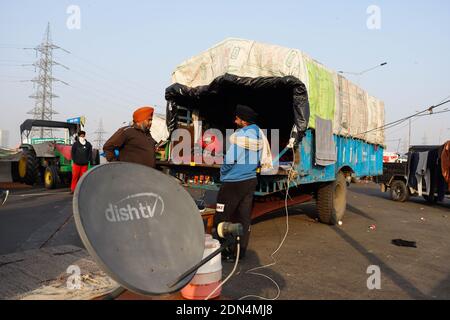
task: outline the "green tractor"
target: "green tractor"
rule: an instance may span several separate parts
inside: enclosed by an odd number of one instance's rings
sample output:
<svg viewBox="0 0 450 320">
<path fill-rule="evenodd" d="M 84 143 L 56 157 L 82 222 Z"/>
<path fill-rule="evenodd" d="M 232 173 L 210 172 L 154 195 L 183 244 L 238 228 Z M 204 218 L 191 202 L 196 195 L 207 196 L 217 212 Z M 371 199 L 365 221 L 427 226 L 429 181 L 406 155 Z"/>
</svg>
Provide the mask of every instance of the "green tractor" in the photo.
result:
<svg viewBox="0 0 450 320">
<path fill-rule="evenodd" d="M 80 124 L 55 121 L 39 120 L 34 120 L 30 119 L 24 121 L 20 127 L 22 145 L 20 146 L 22 153 L 17 166 L 19 181 L 31 185 L 38 183 L 43 182 L 47 189 L 52 189 L 60 185 L 66 185 L 70 183 L 72 167 L 71 154 L 71 150 L 75 135 L 80 129 Z M 32 130 L 38 128 L 44 128 L 65 129 L 65 138 L 30 138 Z M 90 167 L 99 164 L 99 150 L 93 149 Z"/>
</svg>

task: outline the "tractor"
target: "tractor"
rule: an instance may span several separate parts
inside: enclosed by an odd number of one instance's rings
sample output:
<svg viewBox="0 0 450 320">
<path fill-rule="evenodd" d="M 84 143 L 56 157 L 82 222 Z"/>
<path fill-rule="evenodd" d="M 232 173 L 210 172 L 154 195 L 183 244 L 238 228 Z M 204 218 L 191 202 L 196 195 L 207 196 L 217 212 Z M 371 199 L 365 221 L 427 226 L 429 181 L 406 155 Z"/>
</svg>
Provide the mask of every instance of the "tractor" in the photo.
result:
<svg viewBox="0 0 450 320">
<path fill-rule="evenodd" d="M 22 154 L 17 166 L 19 181 L 31 185 L 43 182 L 47 189 L 53 189 L 60 185 L 66 185 L 70 182 L 72 169 L 71 150 L 75 135 L 80 129 L 80 124 L 55 121 L 39 120 L 28 119 L 24 121 L 20 127 L 21 140 L 22 142 L 21 146 Z M 65 138 L 31 138 L 32 129 L 44 128 L 65 129 Z M 99 151 L 93 148 L 92 157 L 89 167 L 99 164 Z"/>
</svg>

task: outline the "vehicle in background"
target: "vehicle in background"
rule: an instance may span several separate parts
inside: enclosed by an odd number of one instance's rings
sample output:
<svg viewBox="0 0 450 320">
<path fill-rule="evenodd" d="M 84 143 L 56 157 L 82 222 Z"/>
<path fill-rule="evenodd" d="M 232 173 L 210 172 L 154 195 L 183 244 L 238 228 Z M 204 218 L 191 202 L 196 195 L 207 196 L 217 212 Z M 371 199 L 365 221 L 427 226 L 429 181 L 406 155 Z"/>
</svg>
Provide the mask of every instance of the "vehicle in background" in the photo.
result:
<svg viewBox="0 0 450 320">
<path fill-rule="evenodd" d="M 399 160 L 400 156 L 400 154 L 398 153 L 390 152 L 386 152 L 386 150 L 383 154 L 383 163 L 395 163 Z"/>
<path fill-rule="evenodd" d="M 438 200 L 438 190 L 435 184 L 430 192 L 427 192 L 427 188 L 426 183 L 423 183 L 421 192 L 417 191 L 417 186 L 411 186 L 409 177 L 411 158 L 413 153 L 430 151 L 438 149 L 438 150 L 443 146 L 411 146 L 408 153 L 406 154 L 407 162 L 383 163 L 383 174 L 375 179 L 380 186 L 382 192 L 390 192 L 392 201 L 406 202 L 411 196 L 422 196 L 428 203 L 436 203 Z M 447 198 L 450 190 L 445 190 L 446 196 Z M 436 168 L 436 170 L 441 170 L 441 168 Z"/>
<path fill-rule="evenodd" d="M 401 155 L 396 161 L 396 163 L 407 163 L 408 161 L 408 154 L 403 154 L 405 155 Z"/>
<path fill-rule="evenodd" d="M 71 150 L 75 136 L 80 129 L 81 124 L 55 121 L 27 119 L 21 124 L 20 129 L 21 139 L 22 143 L 20 147 L 21 153 L 17 166 L 17 174 L 13 175 L 21 182 L 32 185 L 43 181 L 46 189 L 52 189 L 60 185 L 66 185 L 70 183 L 72 169 Z M 33 130 L 39 130 L 42 128 L 60 130 L 64 130 L 64 138 L 33 138 L 32 135 Z M 93 149 L 90 166 L 99 164 L 99 150 Z"/>
</svg>

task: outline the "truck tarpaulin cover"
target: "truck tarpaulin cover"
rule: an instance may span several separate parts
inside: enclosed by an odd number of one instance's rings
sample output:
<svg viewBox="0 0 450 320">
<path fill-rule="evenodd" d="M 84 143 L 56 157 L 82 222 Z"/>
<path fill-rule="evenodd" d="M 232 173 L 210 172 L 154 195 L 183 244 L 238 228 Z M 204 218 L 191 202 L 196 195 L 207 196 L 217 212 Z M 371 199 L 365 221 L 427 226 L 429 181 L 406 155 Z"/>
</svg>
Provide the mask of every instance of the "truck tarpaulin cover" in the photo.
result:
<svg viewBox="0 0 450 320">
<path fill-rule="evenodd" d="M 217 79 L 226 74 L 231 74 L 241 77 L 255 78 L 266 77 L 276 77 L 280 78 L 289 77 L 300 80 L 306 87 L 309 101 L 309 116 L 308 128 L 315 129 L 315 117 L 333 121 L 333 134 L 348 137 L 352 137 L 366 141 L 370 143 L 384 145 L 384 130 L 376 129 L 384 126 L 384 103 L 349 81 L 341 75 L 331 70 L 302 51 L 245 39 L 229 38 L 185 61 L 176 67 L 172 74 L 172 84 L 179 84 L 192 88 L 209 85 Z M 271 108 L 278 110 L 280 102 L 272 104 Z M 210 105 L 211 109 L 217 110 L 214 105 Z M 285 115 L 285 120 L 289 118 Z M 253 80 L 257 82 L 262 80 Z"/>
<path fill-rule="evenodd" d="M 274 128 L 282 130 L 291 130 L 294 123 L 297 129 L 297 141 L 300 141 L 308 127 L 310 112 L 307 91 L 305 85 L 298 79 L 292 76 L 280 77 L 261 77 L 253 78 L 226 74 L 215 79 L 208 85 L 192 88 L 176 83 L 167 88 L 165 97 L 168 102 L 167 117 L 166 122 L 171 133 L 175 128 L 178 105 L 190 109 L 199 109 L 201 116 L 211 120 L 212 124 L 219 128 L 232 128 L 234 121 L 234 113 L 237 104 L 244 104 L 253 108 L 259 114 L 258 123 L 260 127 L 269 129 Z"/>
</svg>

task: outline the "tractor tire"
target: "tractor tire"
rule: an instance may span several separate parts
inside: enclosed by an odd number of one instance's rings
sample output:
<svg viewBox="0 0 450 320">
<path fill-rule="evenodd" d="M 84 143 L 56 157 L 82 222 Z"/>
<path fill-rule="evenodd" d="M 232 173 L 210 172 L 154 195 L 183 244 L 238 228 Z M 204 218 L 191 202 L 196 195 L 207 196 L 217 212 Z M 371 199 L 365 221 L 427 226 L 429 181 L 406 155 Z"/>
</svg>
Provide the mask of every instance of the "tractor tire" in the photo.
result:
<svg viewBox="0 0 450 320">
<path fill-rule="evenodd" d="M 59 177 L 58 168 L 55 166 L 47 166 L 44 173 L 44 184 L 47 189 L 52 189 L 56 188 L 59 183 Z"/>
<path fill-rule="evenodd" d="M 344 174 L 340 172 L 337 176 L 335 181 L 319 188 L 317 192 L 317 209 L 319 216 L 320 222 L 331 225 L 335 225 L 343 219 L 346 209 L 346 203 L 347 185 L 346 180 Z"/>
<path fill-rule="evenodd" d="M 396 180 L 390 185 L 391 191 L 391 199 L 394 201 L 400 202 L 404 202 L 408 200 L 409 198 L 409 191 L 404 181 L 400 180 Z"/>
<path fill-rule="evenodd" d="M 18 163 L 20 163 L 16 161 L 11 163 L 11 173 L 12 181 L 15 182 L 20 182 L 21 180 L 19 174 L 19 169 Z"/>
<path fill-rule="evenodd" d="M 39 162 L 34 151 L 33 150 L 25 149 L 23 152 L 18 164 L 18 172 L 21 183 L 22 182 L 29 185 L 33 185 L 37 182 L 39 174 Z"/>
</svg>

